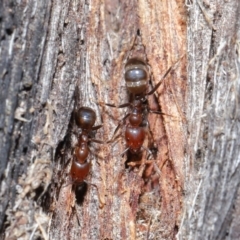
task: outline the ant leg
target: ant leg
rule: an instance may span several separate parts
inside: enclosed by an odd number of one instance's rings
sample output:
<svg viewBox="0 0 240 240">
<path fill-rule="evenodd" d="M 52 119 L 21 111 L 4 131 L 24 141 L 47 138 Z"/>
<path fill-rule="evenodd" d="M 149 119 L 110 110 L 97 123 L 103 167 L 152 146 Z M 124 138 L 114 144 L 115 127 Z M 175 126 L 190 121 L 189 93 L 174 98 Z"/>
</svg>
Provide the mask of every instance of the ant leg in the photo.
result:
<svg viewBox="0 0 240 240">
<path fill-rule="evenodd" d="M 99 101 L 101 102 L 96 102 L 101 106 L 106 105 L 107 106 L 115 108 L 123 108 L 128 107 L 132 104 L 130 103 L 126 103 L 118 105 L 107 103 L 103 102 Z"/>
<path fill-rule="evenodd" d="M 126 148 L 120 155 L 121 156 L 123 156 L 129 149 L 130 148 Z"/>
<path fill-rule="evenodd" d="M 99 140 L 97 139 L 89 138 L 89 141 L 94 142 L 100 144 L 104 144 L 104 141 Z"/>
<path fill-rule="evenodd" d="M 104 141 L 98 140 L 99 139 L 89 138 L 89 141 L 96 142 L 94 143 L 104 144 Z M 92 127 L 93 132 L 94 131 L 99 129 L 104 125 L 100 124 L 102 125 L 99 125 Z"/>
<path fill-rule="evenodd" d="M 151 148 L 149 149 L 148 150 L 149 154 L 148 157 L 151 156 L 153 156 L 153 159 L 156 159 L 157 149 L 158 148 L 155 148 L 154 144 L 154 140 L 153 133 L 150 128 L 149 125 L 150 124 L 147 124 L 148 128 L 148 135 L 151 143 L 150 146 L 152 146 L 152 151 L 150 150 Z M 146 161 L 146 164 L 150 164 L 153 165 L 153 170 L 155 171 L 158 176 L 160 176 L 161 172 L 160 168 L 158 166 L 155 161 L 156 160 L 150 160 Z"/>
<path fill-rule="evenodd" d="M 94 183 L 89 182 L 86 180 L 84 180 L 85 183 L 89 185 L 93 186 L 97 189 L 98 189 L 97 185 L 93 184 Z"/>
<path fill-rule="evenodd" d="M 152 95 L 158 88 L 162 83 L 164 78 L 167 76 L 172 69 L 172 66 L 168 68 L 168 69 L 160 80 L 155 86 L 152 90 L 147 93 L 146 92 L 146 96 Z"/>
<path fill-rule="evenodd" d="M 125 122 L 125 121 L 130 114 L 129 113 L 127 114 L 119 121 L 118 125 L 114 131 L 112 138 L 113 139 L 111 139 L 107 142 L 112 142 L 115 135 L 119 129 Z M 126 103 L 119 105 L 111 104 L 102 102 L 98 102 L 100 106 L 104 105 L 115 108 L 123 108 L 131 106 L 131 103 Z"/>
<path fill-rule="evenodd" d="M 112 143 L 116 141 L 122 134 L 121 133 L 115 136 L 115 137 L 110 140 L 107 141 L 107 143 Z"/>
<path fill-rule="evenodd" d="M 150 233 L 150 229 L 152 222 L 152 215 L 151 215 L 149 220 L 147 226 L 146 238 L 144 239 L 149 239 Z"/>
<path fill-rule="evenodd" d="M 80 227 L 80 222 L 77 212 L 77 210 L 74 202 L 73 210 L 74 209 L 76 216 L 79 227 Z"/>
<path fill-rule="evenodd" d="M 65 171 L 71 160 L 71 159 L 72 158 L 68 159 L 66 163 L 65 163 L 63 168 L 61 172 L 61 174 L 62 176 L 64 171 Z M 62 187 L 66 187 L 74 183 L 73 182 L 73 181 L 68 178 L 67 179 L 68 182 L 65 184 L 62 183 Z"/>
<path fill-rule="evenodd" d="M 98 199 L 100 204 L 100 208 L 101 208 L 105 205 L 105 201 L 103 195 L 102 197 L 98 190 L 98 186 L 92 183 L 87 181 L 88 180 L 84 180 L 85 183 L 92 186 L 96 188 L 98 195 Z"/>
<path fill-rule="evenodd" d="M 130 114 L 127 114 L 127 116 L 126 114 L 122 120 L 120 120 L 118 125 L 114 131 L 113 137 L 105 143 L 111 143 L 113 142 L 121 136 L 121 133 L 116 136 L 115 135 L 119 129 L 121 125 L 122 126 L 124 124 L 126 119 Z M 94 143 L 104 144 L 104 141 L 98 140 L 93 138 L 89 138 L 89 141 L 96 142 Z"/>
<path fill-rule="evenodd" d="M 146 92 L 146 96 L 148 96 L 154 93 L 162 83 L 165 78 L 170 72 L 173 68 L 174 69 L 173 67 L 183 58 L 185 54 L 181 56 L 173 65 L 169 67 L 163 76 L 160 80 L 155 86 L 154 88 L 147 93 Z"/>
<path fill-rule="evenodd" d="M 64 166 L 64 171 L 66 169 L 71 160 L 71 158 L 69 158 L 67 162 L 66 162 Z"/>
<path fill-rule="evenodd" d="M 119 134 L 110 140 L 106 142 L 109 143 L 111 143 L 117 141 L 115 140 L 119 139 L 120 136 L 121 138 L 122 133 Z M 130 148 L 126 148 L 121 154 L 116 154 L 111 157 L 122 156 L 129 150 L 129 149 Z"/>
<path fill-rule="evenodd" d="M 99 104 L 101 105 L 101 103 L 105 105 L 110 107 L 119 108 L 123 108 L 128 107 L 132 104 L 131 103 L 127 103 L 119 105 L 118 106 L 114 104 L 110 104 L 102 102 Z M 114 138 L 114 136 L 120 127 L 122 125 L 123 125 L 124 120 L 131 114 L 128 114 L 124 116 L 123 119 L 120 120 L 118 125 L 114 132 L 113 136 Z"/>
<path fill-rule="evenodd" d="M 143 146 L 141 147 L 147 152 L 148 152 L 147 160 L 151 157 L 149 156 L 153 156 L 153 154 L 150 149 Z"/>
<path fill-rule="evenodd" d="M 113 157 L 122 156 L 130 149 L 128 148 L 126 148 L 121 154 L 117 154 L 111 156 Z M 119 136 L 121 136 L 120 134 Z"/>
<path fill-rule="evenodd" d="M 173 115 L 167 114 L 160 111 L 156 111 L 154 110 L 148 109 L 149 114 L 150 113 L 162 115 L 169 116 L 175 118 Z"/>
<path fill-rule="evenodd" d="M 132 104 L 130 103 L 126 103 L 124 104 L 118 105 L 117 108 L 123 108 L 128 107 Z"/>
<path fill-rule="evenodd" d="M 161 171 L 159 167 L 157 165 L 155 161 L 153 163 L 153 167 L 158 176 L 160 177 L 161 173 Z"/>
<path fill-rule="evenodd" d="M 112 141 L 120 136 L 118 134 L 117 137 L 114 137 L 117 132 L 121 126 L 125 124 L 125 120 L 129 117 L 130 113 L 126 114 L 118 123 L 118 125 L 114 131 L 112 138 L 113 139 L 111 139 L 107 142 L 114 142 Z"/>
<path fill-rule="evenodd" d="M 155 149 L 154 144 L 154 139 L 152 130 L 150 128 L 148 120 L 146 122 L 146 130 L 148 137 L 149 142 L 148 145 L 148 149 L 145 150 L 149 153 L 149 154 L 147 158 L 148 160 L 149 156 L 153 156 L 154 158 L 154 155 L 152 151 L 150 150 L 153 149 L 151 150 Z"/>
<path fill-rule="evenodd" d="M 104 125 L 100 124 L 102 125 L 99 125 L 92 127 L 92 131 L 94 131 L 99 129 Z"/>
</svg>

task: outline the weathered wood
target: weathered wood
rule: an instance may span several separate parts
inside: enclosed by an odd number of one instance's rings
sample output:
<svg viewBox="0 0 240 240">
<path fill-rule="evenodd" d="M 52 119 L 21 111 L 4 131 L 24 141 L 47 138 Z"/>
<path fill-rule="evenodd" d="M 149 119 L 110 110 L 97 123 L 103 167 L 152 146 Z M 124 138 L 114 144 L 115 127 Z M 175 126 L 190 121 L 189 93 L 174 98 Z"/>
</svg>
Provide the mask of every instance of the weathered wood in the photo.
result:
<svg viewBox="0 0 240 240">
<path fill-rule="evenodd" d="M 0 154 L 1 158 L 0 163 L 1 191 L 0 203 L 1 207 L 0 222 L 1 231 L 6 233 L 5 238 L 9 239 L 11 235 L 17 237 L 30 235 L 33 229 L 26 230 L 26 226 L 32 226 L 36 223 L 33 219 L 34 215 L 34 202 L 32 198 L 34 194 L 34 190 L 41 186 L 44 179 L 45 181 L 43 164 L 37 171 L 33 172 L 34 176 L 30 181 L 30 176 L 31 170 L 37 162 L 36 155 L 37 146 L 32 142 L 39 111 L 42 109 L 37 96 L 38 89 L 39 73 L 42 62 L 42 53 L 46 37 L 51 4 L 47 1 L 35 2 L 29 2 L 27 6 L 25 2 L 5 1 L 1 1 L 0 7 L 1 37 L 0 45 L 1 51 L 1 62 L 0 66 L 1 84 L 0 97 L 1 95 L 0 107 L 1 119 L 0 142 Z M 5 227 L 9 227 L 7 231 Z M 50 176 L 49 181 L 52 181 Z"/>
<path fill-rule="evenodd" d="M 0 106 L 1 120 L 0 137 L 1 211 L 0 224 L 4 239 L 27 239 L 41 237 L 45 239 L 175 239 L 177 234 L 178 239 L 238 239 L 239 165 L 238 137 L 239 129 L 239 1 L 190 2 L 184 6 L 184 1 L 122 1 L 112 0 L 86 2 L 54 0 L 21 2 L 5 1 L 0 5 L 1 37 L 1 58 L 0 62 L 1 84 Z M 73 109 L 82 106 L 92 107 L 97 112 L 97 124 L 104 124 L 95 137 L 107 141 L 127 110 L 98 105 L 98 101 L 119 104 L 129 101 L 123 77 L 126 60 L 133 56 L 141 57 L 148 63 L 152 85 L 156 84 L 172 64 L 173 69 L 160 86 L 155 97 L 149 97 L 150 108 L 161 109 L 166 115 L 149 114 L 148 118 L 157 150 L 154 161 L 158 169 L 157 174 L 150 171 L 146 179 L 142 177 L 143 167 L 128 168 L 126 164 L 127 156 L 121 157 L 125 145 L 123 137 L 113 144 L 98 145 L 91 144 L 92 171 L 87 180 L 98 187 L 89 186 L 82 204 L 75 204 L 75 196 L 69 183 L 67 161 L 71 158 L 74 145 L 74 134 L 70 132 L 75 126 L 72 116 Z M 78 97 L 74 96 L 75 88 L 79 88 Z M 186 70 L 186 58 L 189 64 Z"/>
<path fill-rule="evenodd" d="M 130 56 L 140 57 L 147 61 L 152 75 L 152 84 L 156 83 L 168 68 L 183 56 L 185 52 L 184 4 L 171 6 L 153 2 L 148 6 L 143 2 L 96 1 L 92 3 L 68 1 L 54 1 L 50 3 L 23 3 L 5 11 L 9 6 L 3 5 L 6 15 L 3 19 L 3 25 L 10 36 L 6 49 L 16 48 L 16 50 L 7 52 L 14 57 L 9 59 L 10 66 L 1 69 L 4 77 L 11 76 L 9 81 L 14 89 L 14 93 L 4 89 L 7 93 L 4 97 L 13 103 L 9 120 L 7 112 L 7 101 L 2 103 L 3 115 L 7 124 L 4 128 L 4 133 L 15 117 L 20 124 L 14 123 L 15 133 L 4 136 L 4 142 L 10 145 L 16 142 L 16 138 L 28 139 L 25 145 L 21 143 L 10 151 L 5 144 L 1 149 L 8 152 L 2 162 L 2 171 L 6 170 L 2 187 L 9 182 L 17 189 L 16 196 L 12 195 L 2 200 L 6 219 L 3 226 L 6 239 L 27 238 L 41 236 L 46 239 L 49 231 L 50 239 L 133 239 L 156 238 L 173 239 L 177 231 L 181 210 L 181 198 L 184 180 L 183 171 L 183 162 L 185 143 L 183 136 L 184 112 L 183 108 L 185 95 L 184 58 L 176 65 L 174 70 L 158 91 L 159 97 L 150 99 L 150 107 L 157 107 L 173 117 L 174 121 L 168 116 L 149 116 L 150 127 L 158 150 L 155 161 L 160 170 L 157 176 L 157 189 L 151 191 L 144 184 L 141 171 L 136 168 L 125 168 L 126 157 L 119 156 L 125 147 L 123 139 L 111 145 L 92 147 L 97 156 L 92 156 L 92 171 L 88 181 L 98 186 L 97 190 L 90 185 L 82 205 L 75 205 L 76 210 L 74 212 L 75 196 L 67 179 L 68 168 L 64 168 L 67 161 L 71 158 L 73 143 L 68 144 L 65 139 L 72 124 L 71 115 L 74 107 L 89 106 L 95 109 L 98 117 L 97 123 L 103 123 L 104 127 L 96 137 L 105 141 L 111 137 L 119 119 L 126 110 L 102 108 L 95 101 L 112 102 L 118 104 L 129 101 L 123 77 L 125 63 Z M 12 23 L 12 29 L 10 33 L 6 24 L 10 16 L 17 17 L 17 13 L 19 18 L 15 27 Z M 177 25 L 170 26 L 174 33 L 168 32 L 167 18 L 173 19 L 182 23 L 181 28 Z M 20 170 L 13 179 L 11 174 L 14 163 Z M 77 86 L 80 94 L 77 99 L 73 97 Z M 43 212 L 42 207 L 46 208 L 46 204 L 51 204 L 47 213 Z M 3 74 L 7 71 L 13 71 L 14 75 Z M 20 95 L 21 91 L 24 98 L 21 103 Z M 43 199 L 35 201 L 44 194 Z M 6 42 L 2 41 L 2 50 Z M 14 87 L 23 85 L 23 89 Z M 14 203 L 8 204 L 10 198 Z M 32 117 L 31 122 L 25 121 Z M 174 44 L 174 51 L 170 50 Z M 80 227 L 76 217 L 79 218 Z"/>
<path fill-rule="evenodd" d="M 144 187 L 144 183 L 139 172 L 126 169 L 124 163 L 127 157 L 121 158 L 120 153 L 125 149 L 123 141 L 98 148 L 97 157 L 93 159 L 92 173 L 89 178 L 90 182 L 98 186 L 98 190 L 90 186 L 82 205 L 76 206 L 76 213 L 73 209 L 75 197 L 71 190 L 71 185 L 63 184 L 60 191 L 59 196 L 53 211 L 50 233 L 50 239 L 57 239 L 65 237 L 71 239 L 127 239 L 162 238 L 172 240 L 177 232 L 181 210 L 181 196 L 184 181 L 182 171 L 183 171 L 184 143 L 182 124 L 184 94 L 185 90 L 184 73 L 180 74 L 184 69 L 185 63 L 183 59 L 176 68 L 172 83 L 167 77 L 165 85 L 168 90 L 165 96 L 161 93 L 165 90 L 163 86 L 159 91 L 163 102 L 160 106 L 166 114 L 172 115 L 176 120 L 172 123 L 169 117 L 164 118 L 166 131 L 164 128 L 162 116 L 151 116 L 149 121 L 153 132 L 156 145 L 159 150 L 155 161 L 161 172 L 158 181 L 158 187 L 156 191 L 147 192 Z M 82 72 L 79 84 L 81 95 L 78 103 L 79 107 L 84 103 L 96 109 L 100 108 L 91 101 L 111 102 L 118 104 L 128 101 L 127 95 L 123 78 L 124 66 L 129 55 L 142 57 L 148 61 L 151 68 L 153 84 L 158 81 L 167 69 L 184 55 L 184 39 L 179 42 L 178 51 L 167 53 L 171 49 L 168 42 L 166 47 L 159 44 L 158 30 L 165 27 L 161 16 L 169 11 L 167 6 L 163 7 L 153 2 L 153 6 L 149 9 L 142 3 L 131 2 L 121 3 L 108 1 L 104 3 L 96 2 L 85 12 L 88 25 L 85 30 L 83 51 L 81 56 L 82 62 L 81 68 Z M 112 135 L 117 123 L 116 120 L 126 111 L 103 107 L 101 115 L 104 127 L 98 138 L 107 140 Z M 183 23 L 182 29 L 174 31 L 174 38 L 177 32 L 178 39 L 173 39 L 173 44 L 177 45 L 176 41 L 186 36 Z M 148 18 L 146 14 L 154 9 L 157 19 Z M 178 13 L 178 21 L 184 22 L 184 10 Z M 70 153 L 70 149 L 64 149 L 66 157 Z M 177 6 L 169 12 L 176 13 Z M 179 87 L 175 85 L 178 78 L 180 82 Z M 158 49 L 165 49 L 165 55 Z M 175 154 L 169 151 L 170 145 Z M 95 90 L 91 85 L 91 81 L 95 85 Z M 171 136 L 176 140 L 170 142 Z M 79 219 L 80 227 L 77 221 L 76 214 Z M 152 105 L 156 104 L 152 98 Z M 137 14 L 142 17 L 137 19 Z M 152 27 L 152 32 L 147 31 Z M 181 90 L 181 94 L 176 93 Z"/>
<path fill-rule="evenodd" d="M 186 183 L 186 190 L 185 211 L 182 228 L 180 230 L 179 239 L 239 239 L 239 222 L 237 214 L 239 207 L 239 202 L 238 198 L 240 174 L 239 161 L 239 121 L 239 88 L 240 84 L 239 71 L 239 18 L 240 8 L 239 1 L 209 1 L 208 3 L 199 1 L 196 1 L 188 6 L 189 17 L 188 32 L 188 81 L 189 85 L 188 104 L 188 124 L 190 152 L 191 159 L 187 160 L 189 168 L 186 169 L 189 174 Z"/>
</svg>

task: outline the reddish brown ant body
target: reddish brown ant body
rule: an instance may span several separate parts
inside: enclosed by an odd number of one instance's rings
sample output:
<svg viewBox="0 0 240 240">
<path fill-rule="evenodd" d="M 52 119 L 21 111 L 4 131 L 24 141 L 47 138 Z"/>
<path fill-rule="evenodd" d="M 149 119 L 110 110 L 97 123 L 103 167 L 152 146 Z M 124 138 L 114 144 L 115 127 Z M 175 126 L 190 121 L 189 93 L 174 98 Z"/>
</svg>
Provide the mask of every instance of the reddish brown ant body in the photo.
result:
<svg viewBox="0 0 240 240">
<path fill-rule="evenodd" d="M 104 142 L 94 139 L 90 138 L 89 136 L 92 131 L 99 129 L 103 125 L 95 126 L 94 126 L 96 119 L 96 115 L 93 109 L 86 107 L 82 107 L 76 112 L 75 117 L 75 121 L 78 127 L 81 128 L 81 132 L 78 137 L 78 141 L 76 146 L 75 146 L 73 159 L 70 172 L 70 176 L 73 183 L 73 187 L 75 191 L 82 188 L 84 183 L 86 183 L 86 179 L 89 173 L 91 165 L 91 162 L 89 158 L 89 153 L 90 151 L 88 146 L 89 142 L 93 142 L 102 143 Z"/>
<path fill-rule="evenodd" d="M 151 111 L 148 106 L 147 98 L 146 97 L 153 94 L 158 88 L 162 82 L 163 79 L 165 78 L 172 68 L 172 67 L 169 68 L 161 79 L 154 88 L 150 91 L 146 93 L 148 84 L 149 76 L 148 67 L 143 61 L 136 58 L 133 58 L 128 61 L 125 67 L 125 76 L 124 74 L 127 89 L 131 95 L 131 102 L 127 103 L 117 106 L 110 104 L 105 104 L 111 107 L 117 107 L 119 108 L 130 107 L 130 112 L 122 120 L 116 129 L 113 135 L 115 135 L 121 125 L 128 119 L 128 123 L 126 124 L 125 135 L 126 145 L 127 147 L 123 153 L 127 152 L 128 150 L 133 154 L 138 155 L 143 147 L 143 143 L 145 139 L 145 133 L 144 120 L 145 122 L 147 112 L 158 113 L 162 113 L 157 111 Z M 112 140 L 110 142 L 119 137 L 119 135 Z"/>
</svg>

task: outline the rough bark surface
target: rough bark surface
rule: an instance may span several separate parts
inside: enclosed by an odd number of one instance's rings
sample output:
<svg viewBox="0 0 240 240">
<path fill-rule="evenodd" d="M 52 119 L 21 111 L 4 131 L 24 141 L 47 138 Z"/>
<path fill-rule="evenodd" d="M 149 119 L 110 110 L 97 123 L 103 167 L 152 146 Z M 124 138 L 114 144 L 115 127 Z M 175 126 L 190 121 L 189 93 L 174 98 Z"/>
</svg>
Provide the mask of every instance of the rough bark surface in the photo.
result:
<svg viewBox="0 0 240 240">
<path fill-rule="evenodd" d="M 0 202 L 1 209 L 0 222 L 2 238 L 10 239 L 102 239 L 239 239 L 239 139 L 239 58 L 239 1 L 233 1 L 154 1 L 120 1 L 114 0 L 96 1 L 5 1 L 0 4 L 1 49 L 0 70 L 1 75 L 0 112 L 0 173 L 1 179 Z M 151 75 L 149 89 L 159 81 L 169 67 L 174 67 L 153 96 L 149 97 L 149 108 L 162 111 L 164 115 L 148 114 L 149 126 L 153 134 L 155 151 L 152 158 L 154 164 L 143 164 L 133 167 L 127 164 L 134 164 L 129 154 L 121 155 L 125 148 L 124 136 L 112 144 L 91 144 L 92 169 L 87 179 L 88 188 L 81 203 L 77 205 L 68 172 L 76 140 L 76 126 L 73 120 L 73 110 L 83 106 L 93 107 L 97 115 L 96 125 L 104 124 L 94 137 L 106 142 L 112 137 L 116 127 L 128 110 L 112 108 L 97 103 L 101 101 L 118 105 L 130 101 L 124 82 L 124 66 L 130 57 L 142 58 L 147 64 Z M 143 151 L 142 162 L 146 160 L 148 153 Z M 149 141 L 146 137 L 145 148 Z M 124 125 L 119 129 L 124 132 Z"/>
<path fill-rule="evenodd" d="M 92 151 L 92 171 L 88 181 L 97 186 L 97 189 L 89 184 L 87 193 L 81 206 L 75 204 L 75 196 L 70 185 L 65 181 L 60 185 L 59 194 L 55 200 L 50 230 L 50 239 L 56 239 L 66 237 L 70 239 L 121 239 L 135 239 L 154 238 L 173 239 L 177 232 L 181 210 L 181 195 L 183 180 L 182 173 L 183 169 L 184 145 L 181 114 L 183 111 L 182 107 L 185 95 L 185 78 L 181 78 L 181 72 L 184 68 L 184 60 L 178 64 L 183 67 L 171 72 L 172 79 L 166 78 L 165 83 L 158 91 L 159 97 L 150 100 L 150 107 L 160 109 L 175 119 L 172 123 L 170 116 L 164 118 L 160 115 L 148 117 L 156 147 L 159 149 L 155 161 L 160 173 L 157 177 L 157 187 L 149 190 L 142 178 L 144 165 L 139 168 L 126 168 L 127 156 L 122 157 L 121 153 L 126 149 L 123 138 L 111 145 L 95 146 Z M 154 2 L 149 6 L 144 6 L 145 2 L 130 2 L 105 1 L 104 3 L 96 2 L 90 6 L 76 9 L 76 19 L 78 19 L 77 12 L 84 10 L 81 16 L 87 24 L 80 23 L 83 35 L 80 59 L 81 63 L 81 75 L 77 82 L 80 93 L 80 100 L 74 104 L 78 107 L 84 105 L 93 107 L 99 114 L 98 121 L 104 125 L 96 137 L 106 141 L 112 136 L 113 132 L 126 110 L 116 109 L 105 107 L 100 108 L 94 101 L 101 101 L 118 105 L 129 101 L 123 77 L 125 62 L 132 56 L 142 58 L 148 62 L 152 77 L 152 85 L 158 82 L 166 70 L 184 55 L 184 40 L 180 41 L 181 46 L 176 44 L 177 51 L 168 53 L 169 43 L 165 46 L 160 40 L 165 38 L 159 33 L 165 22 L 160 21 L 162 15 L 168 11 L 166 6 L 159 6 Z M 69 159 L 72 151 L 63 146 L 64 156 L 56 156 L 56 159 Z M 181 29 L 174 32 L 174 36 L 185 37 L 184 24 Z M 176 134 L 175 141 L 169 141 L 171 134 Z M 184 12 L 179 12 L 179 20 L 184 17 Z M 55 172 L 54 178 L 59 178 L 59 173 Z M 56 164 L 67 161 L 56 160 Z M 175 155 L 170 152 L 170 148 L 175 151 Z M 151 11 L 152 16 L 145 15 Z M 69 22 L 76 21 L 73 17 Z M 170 13 L 177 12 L 171 9 Z M 54 169 L 61 169 L 63 165 L 59 167 Z M 151 39 L 151 44 L 146 43 Z M 175 84 L 178 78 L 179 84 Z M 165 87 L 167 92 L 163 94 Z M 177 95 L 177 91 L 182 93 Z M 147 178 L 151 178 L 152 174 Z"/>
<path fill-rule="evenodd" d="M 183 133 L 184 119 L 184 106 L 186 87 L 185 39 L 186 35 L 185 15 L 183 2 L 167 2 L 120 1 L 46 1 L 14 2 L 4 1 L 1 7 L 1 55 L 1 74 L 2 78 L 1 113 L 2 128 L 1 167 L 2 184 L 1 193 L 1 226 L 5 239 L 34 238 L 40 236 L 46 239 L 140 239 L 153 238 L 173 239 L 179 226 L 184 178 L 183 171 L 185 140 Z M 115 128 L 127 109 L 113 109 L 96 103 L 100 101 L 113 103 L 117 105 L 129 101 L 123 77 L 125 64 L 130 57 L 142 58 L 148 65 L 151 76 L 149 88 L 158 82 L 172 64 L 173 69 L 157 91 L 156 96 L 149 99 L 151 109 L 162 110 L 166 115 L 149 115 L 149 125 L 152 132 L 156 151 L 153 159 L 155 167 L 152 171 L 153 164 L 144 165 L 148 153 L 143 151 L 142 164 L 135 167 L 126 164 L 132 162 L 128 155 L 120 156 L 125 148 L 125 142 L 123 137 L 112 144 L 97 145 L 91 144 L 92 171 L 88 178 L 88 189 L 81 204 L 75 203 L 75 196 L 68 174 L 74 146 L 74 122 L 72 116 L 73 110 L 81 106 L 93 107 L 97 114 L 97 124 L 104 124 L 95 137 L 106 141 L 112 137 Z M 124 131 L 124 126 L 119 130 Z"/>
<path fill-rule="evenodd" d="M 39 99 L 39 95 L 41 91 L 42 83 L 39 75 L 41 71 L 43 52 L 48 29 L 48 23 L 50 16 L 51 3 L 49 1 L 33 2 L 0 1 L 0 19 L 1 39 L 0 43 L 1 53 L 0 73 L 1 71 L 0 110 L 1 117 L 0 124 L 0 168 L 1 186 L 0 201 L 1 209 L 0 220 L 1 236 L 7 239 L 18 239 L 32 236 L 36 233 L 42 235 L 41 230 L 35 227 L 40 225 L 43 230 L 47 227 L 46 221 L 47 215 L 42 213 L 41 209 L 36 203 L 36 191 L 43 187 L 48 185 L 51 181 L 51 156 L 49 151 L 43 150 L 44 145 L 40 135 L 35 135 L 39 130 L 43 136 L 43 126 L 46 126 L 45 109 L 40 103 Z"/>
<path fill-rule="evenodd" d="M 239 56 L 239 34 L 240 6 L 239 1 L 197 1 L 187 6 L 189 15 L 188 24 L 188 80 L 189 92 L 187 113 L 190 151 L 187 171 L 186 188 L 185 212 L 179 236 L 180 239 L 239 239 L 239 191 L 240 171 L 239 136 L 239 100 L 240 80 L 239 71 L 240 67 Z"/>
</svg>

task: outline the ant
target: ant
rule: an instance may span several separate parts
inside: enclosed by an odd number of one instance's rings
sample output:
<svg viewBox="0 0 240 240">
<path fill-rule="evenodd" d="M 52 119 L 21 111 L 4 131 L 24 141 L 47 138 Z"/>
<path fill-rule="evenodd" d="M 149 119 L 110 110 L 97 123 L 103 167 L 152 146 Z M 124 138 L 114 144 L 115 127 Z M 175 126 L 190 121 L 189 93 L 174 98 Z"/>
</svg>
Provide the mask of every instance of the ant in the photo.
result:
<svg viewBox="0 0 240 240">
<path fill-rule="evenodd" d="M 82 191 L 83 187 L 84 187 L 84 183 L 87 183 L 86 179 L 90 171 L 91 162 L 88 156 L 90 151 L 88 146 L 89 142 L 103 143 L 103 141 L 93 139 L 89 136 L 91 132 L 98 129 L 102 127 L 102 125 L 94 126 L 96 119 L 96 114 L 92 108 L 86 107 L 81 107 L 76 111 L 75 116 L 75 121 L 78 127 L 81 128 L 81 132 L 78 137 L 78 141 L 74 149 L 74 154 L 70 172 L 70 176 L 73 183 L 73 188 L 76 194 L 76 198 L 78 199 L 77 192 Z"/>
<path fill-rule="evenodd" d="M 122 154 L 128 152 L 132 155 L 138 156 L 141 152 L 145 138 L 145 131 L 144 122 L 146 121 L 148 126 L 148 122 L 146 118 L 147 112 L 160 114 L 164 114 L 163 112 L 150 110 L 148 104 L 147 96 L 152 95 L 158 88 L 161 84 L 163 79 L 168 75 L 172 68 L 172 66 L 168 69 L 161 79 L 152 90 L 146 93 L 148 87 L 149 73 L 147 65 L 141 60 L 137 58 L 133 58 L 127 61 L 125 68 L 125 76 L 124 74 L 127 89 L 130 93 L 130 102 L 117 106 L 113 104 L 103 103 L 106 105 L 112 107 L 122 108 L 126 107 L 130 107 L 130 112 L 124 116 L 124 117 L 119 123 L 117 127 L 114 132 L 113 136 L 116 134 L 120 126 L 124 124 L 126 125 L 125 132 L 126 148 Z M 108 143 L 116 140 L 121 134 L 120 134 L 113 138 L 112 136 L 112 140 L 108 141 Z M 128 118 L 128 124 L 125 123 Z M 150 154 L 152 154 L 150 151 L 149 149 Z M 151 136 L 152 134 L 150 130 Z"/>
</svg>

